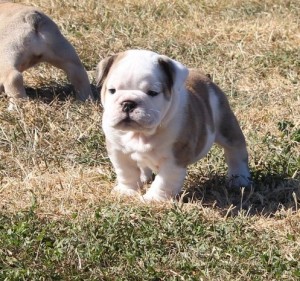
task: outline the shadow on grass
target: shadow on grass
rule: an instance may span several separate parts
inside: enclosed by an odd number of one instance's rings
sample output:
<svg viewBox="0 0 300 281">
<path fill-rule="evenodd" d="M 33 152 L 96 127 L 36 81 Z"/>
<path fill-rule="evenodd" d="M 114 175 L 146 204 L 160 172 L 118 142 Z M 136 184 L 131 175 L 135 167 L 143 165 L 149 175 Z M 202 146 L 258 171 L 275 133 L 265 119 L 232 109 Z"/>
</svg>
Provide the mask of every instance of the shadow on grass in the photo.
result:
<svg viewBox="0 0 300 281">
<path fill-rule="evenodd" d="M 64 85 L 56 83 L 51 83 L 51 85 L 45 86 L 38 88 L 26 87 L 25 89 L 28 96 L 32 99 L 38 99 L 46 103 L 50 103 L 56 100 L 61 101 L 65 101 L 71 98 L 75 98 L 75 92 L 74 87 L 70 84 L 64 84 Z M 90 84 L 92 91 L 94 97 L 96 101 L 99 101 L 99 93 L 97 87 L 92 84 Z"/>
<path fill-rule="evenodd" d="M 266 216 L 272 216 L 278 211 L 282 209 L 288 209 L 297 210 L 297 204 L 300 205 L 300 179 L 295 178 L 295 179 L 290 178 L 285 175 L 263 174 L 261 171 L 256 171 L 253 176 L 253 184 L 251 188 L 240 189 L 226 188 L 226 180 L 224 176 L 220 176 L 214 175 L 204 182 L 196 183 L 195 180 L 189 182 L 189 186 L 185 191 L 181 197 L 184 203 L 201 201 L 202 205 L 205 206 L 218 208 L 223 215 L 228 214 L 233 216 L 237 215 L 239 211 L 243 210 L 249 215 L 255 215 L 262 214 Z"/>
</svg>

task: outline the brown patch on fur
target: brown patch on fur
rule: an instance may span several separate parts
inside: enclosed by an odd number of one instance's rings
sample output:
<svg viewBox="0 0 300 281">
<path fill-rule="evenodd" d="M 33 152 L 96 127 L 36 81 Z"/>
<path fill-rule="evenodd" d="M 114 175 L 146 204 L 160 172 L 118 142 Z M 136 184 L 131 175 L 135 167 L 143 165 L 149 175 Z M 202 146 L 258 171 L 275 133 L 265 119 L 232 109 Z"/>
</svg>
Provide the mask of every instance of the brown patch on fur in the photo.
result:
<svg viewBox="0 0 300 281">
<path fill-rule="evenodd" d="M 185 167 L 193 162 L 196 156 L 200 154 L 206 144 L 207 136 L 207 125 L 209 125 L 212 131 L 215 129 L 213 120 L 212 111 L 209 101 L 209 93 L 208 89 L 212 83 L 210 79 L 199 71 L 197 70 L 191 69 L 186 82 L 186 87 L 188 95 L 188 100 L 186 110 L 185 119 L 178 137 L 173 147 L 174 155 L 178 165 Z"/>
<path fill-rule="evenodd" d="M 108 76 L 114 65 L 117 65 L 117 62 L 121 60 L 125 55 L 126 54 L 122 52 L 115 55 L 113 55 L 104 59 L 97 65 L 96 74 L 96 86 L 98 87 L 101 94 L 101 101 L 104 101 L 104 96 L 107 90 L 106 87 L 106 81 Z"/>
<path fill-rule="evenodd" d="M 222 142 L 221 146 L 230 147 L 243 147 L 246 145 L 245 138 L 240 127 L 236 117 L 232 111 L 226 96 L 218 86 L 212 83 L 211 86 L 214 90 L 214 91 L 218 98 L 219 102 L 220 121 L 219 128 L 219 135 L 223 137 L 226 143 Z"/>
<path fill-rule="evenodd" d="M 158 60 L 159 65 L 165 74 L 166 78 L 165 81 L 164 79 L 166 85 L 164 91 L 163 91 L 165 96 L 167 100 L 169 100 L 172 92 L 172 88 L 174 83 L 174 80 L 175 72 L 173 64 L 171 60 L 167 58 L 161 57 Z"/>
<path fill-rule="evenodd" d="M 115 60 L 117 56 L 118 55 L 114 55 L 104 59 L 97 65 L 96 74 L 96 86 L 101 88 L 109 72 L 111 67 Z"/>
</svg>

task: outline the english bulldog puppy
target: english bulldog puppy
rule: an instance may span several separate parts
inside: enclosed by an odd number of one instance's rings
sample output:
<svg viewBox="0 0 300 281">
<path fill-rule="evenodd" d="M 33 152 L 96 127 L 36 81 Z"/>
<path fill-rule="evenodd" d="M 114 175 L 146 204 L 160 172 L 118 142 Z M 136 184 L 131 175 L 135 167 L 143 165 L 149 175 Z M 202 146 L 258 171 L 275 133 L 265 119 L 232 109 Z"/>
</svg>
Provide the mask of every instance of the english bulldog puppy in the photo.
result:
<svg viewBox="0 0 300 281">
<path fill-rule="evenodd" d="M 11 100 L 27 97 L 24 87 L 23 82 L 22 72 L 40 62 L 46 62 L 65 71 L 77 91 L 77 98 L 82 101 L 92 97 L 92 93 L 88 77 L 86 72 L 74 48 L 60 32 L 56 24 L 47 16 L 37 8 L 0 0 L 0 93 L 4 91 L 9 96 Z"/>
<path fill-rule="evenodd" d="M 173 198 L 181 191 L 186 174 L 187 166 L 205 156 L 211 147 L 215 143 L 223 147 L 226 161 L 228 165 L 228 181 L 231 186 L 238 187 L 245 187 L 251 185 L 248 164 L 248 155 L 244 136 L 224 94 L 219 87 L 197 69 L 188 69 L 179 62 L 162 55 L 146 50 L 129 50 L 104 59 L 98 64 L 96 77 L 98 85 L 101 89 L 101 101 L 104 108 L 102 126 L 105 134 L 108 153 L 117 175 L 117 184 L 112 191 L 127 195 L 138 195 L 144 183 L 151 179 L 152 172 L 156 174 L 155 178 L 147 192 L 141 197 L 147 201 L 164 201 Z"/>
</svg>

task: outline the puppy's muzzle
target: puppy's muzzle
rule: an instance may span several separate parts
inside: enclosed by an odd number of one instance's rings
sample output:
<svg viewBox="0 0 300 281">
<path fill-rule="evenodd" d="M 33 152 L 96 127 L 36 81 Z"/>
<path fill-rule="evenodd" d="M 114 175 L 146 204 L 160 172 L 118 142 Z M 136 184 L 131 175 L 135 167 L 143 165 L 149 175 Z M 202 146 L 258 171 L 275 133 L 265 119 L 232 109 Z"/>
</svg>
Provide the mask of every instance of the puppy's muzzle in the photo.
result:
<svg viewBox="0 0 300 281">
<path fill-rule="evenodd" d="M 125 101 L 121 103 L 122 109 L 122 111 L 128 114 L 129 113 L 133 112 L 133 110 L 137 107 L 137 103 L 133 101 L 127 100 L 129 101 Z"/>
</svg>

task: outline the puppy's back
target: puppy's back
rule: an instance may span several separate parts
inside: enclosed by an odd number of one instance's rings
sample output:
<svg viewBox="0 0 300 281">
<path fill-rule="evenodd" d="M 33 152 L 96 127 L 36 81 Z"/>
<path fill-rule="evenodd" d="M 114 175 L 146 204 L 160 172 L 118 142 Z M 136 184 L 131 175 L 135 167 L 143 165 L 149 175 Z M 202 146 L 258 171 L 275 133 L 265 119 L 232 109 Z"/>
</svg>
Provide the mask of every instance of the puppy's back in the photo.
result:
<svg viewBox="0 0 300 281">
<path fill-rule="evenodd" d="M 45 24 L 52 26 L 56 29 L 56 24 L 48 17 L 42 12 L 38 8 L 21 4 L 0 1 L 0 28 L 1 34 L 12 34 L 12 32 L 16 33 L 17 30 L 20 33 L 22 33 L 22 28 L 27 27 L 31 28 L 38 32 L 42 27 Z"/>
</svg>

